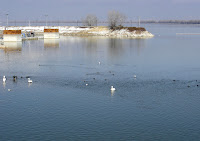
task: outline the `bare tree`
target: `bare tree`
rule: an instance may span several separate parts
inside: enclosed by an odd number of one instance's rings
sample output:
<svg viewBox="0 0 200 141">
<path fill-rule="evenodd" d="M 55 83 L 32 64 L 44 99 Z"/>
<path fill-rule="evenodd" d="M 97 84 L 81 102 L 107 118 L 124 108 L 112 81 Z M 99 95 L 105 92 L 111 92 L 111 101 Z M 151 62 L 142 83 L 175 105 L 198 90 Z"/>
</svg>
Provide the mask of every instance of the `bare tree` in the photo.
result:
<svg viewBox="0 0 200 141">
<path fill-rule="evenodd" d="M 127 17 L 123 14 L 117 11 L 113 11 L 115 10 L 111 11 L 108 13 L 108 23 L 110 28 L 113 28 L 117 26 L 121 25 L 125 22 L 126 18 Z"/>
<path fill-rule="evenodd" d="M 96 16 L 91 14 L 87 15 L 82 21 L 84 26 L 97 26 L 97 22 L 98 20 Z"/>
</svg>

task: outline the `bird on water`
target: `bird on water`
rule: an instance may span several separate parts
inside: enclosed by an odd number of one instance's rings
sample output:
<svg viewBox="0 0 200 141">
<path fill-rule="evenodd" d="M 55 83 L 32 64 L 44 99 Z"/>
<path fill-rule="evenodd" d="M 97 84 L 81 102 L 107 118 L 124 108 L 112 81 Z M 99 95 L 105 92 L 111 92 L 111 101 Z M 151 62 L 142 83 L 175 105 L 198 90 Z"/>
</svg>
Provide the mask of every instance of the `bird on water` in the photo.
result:
<svg viewBox="0 0 200 141">
<path fill-rule="evenodd" d="M 29 77 L 28 79 L 28 83 L 32 83 L 33 82 Z"/>
<path fill-rule="evenodd" d="M 112 91 L 115 91 L 116 90 L 112 85 L 110 90 Z"/>
<path fill-rule="evenodd" d="M 7 82 L 5 81 L 7 80 L 5 76 L 3 76 L 3 82 Z"/>
</svg>

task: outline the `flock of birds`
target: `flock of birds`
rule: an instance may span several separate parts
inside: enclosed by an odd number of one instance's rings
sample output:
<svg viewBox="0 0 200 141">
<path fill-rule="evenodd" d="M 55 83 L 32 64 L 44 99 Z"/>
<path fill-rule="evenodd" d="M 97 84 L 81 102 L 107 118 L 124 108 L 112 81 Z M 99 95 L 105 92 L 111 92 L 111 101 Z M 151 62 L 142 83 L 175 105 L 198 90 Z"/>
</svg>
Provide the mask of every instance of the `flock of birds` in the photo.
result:
<svg viewBox="0 0 200 141">
<path fill-rule="evenodd" d="M 3 76 L 3 83 L 6 83 L 7 78 L 5 77 L 7 76 Z M 111 86 L 110 90 L 112 91 L 112 92 L 116 90 L 117 89 L 113 87 L 115 86 Z M 33 83 L 33 82 L 30 78 L 26 78 L 28 79 L 28 83 Z M 15 76 L 13 76 L 13 80 L 16 81 L 17 77 Z M 132 77 L 136 78 L 138 76 L 135 75 Z M 11 91 L 11 89 L 8 89 L 8 91 Z M 102 62 L 99 62 L 99 66 L 101 63 Z M 88 86 L 88 84 L 85 85 Z"/>
<path fill-rule="evenodd" d="M 7 78 L 5 77 L 7 76 L 3 76 L 3 83 L 6 83 Z M 29 77 L 28 79 L 28 83 L 33 83 L 33 82 Z M 16 81 L 17 77 L 15 76 L 13 76 L 13 80 Z"/>
<path fill-rule="evenodd" d="M 4 76 L 3 77 L 3 83 L 6 83 L 7 78 Z M 117 89 L 113 87 L 115 86 L 111 86 L 111 89 L 109 90 L 114 91 Z M 28 83 L 32 83 L 33 82 L 29 77 L 28 79 Z M 13 75 L 13 79 L 15 82 L 17 78 L 14 76 Z M 11 89 L 8 89 L 8 91 L 11 91 Z M 88 84 L 85 85 L 88 86 Z"/>
<path fill-rule="evenodd" d="M 6 76 L 3 76 L 3 83 L 5 84 L 7 79 Z M 33 82 L 29 77 L 28 79 L 28 83 L 33 83 Z M 17 77 L 18 76 L 13 76 L 13 80 L 16 81 Z M 11 89 L 8 89 L 8 91 L 11 91 Z"/>
<path fill-rule="evenodd" d="M 117 89 L 113 87 L 115 86 L 111 86 L 111 89 L 109 90 L 114 91 Z M 135 75 L 132 77 L 136 78 L 138 76 Z"/>
<path fill-rule="evenodd" d="M 110 92 L 113 92 L 117 89 L 113 87 L 115 86 L 111 86 L 110 90 L 112 91 Z M 136 78 L 138 76 L 135 75 L 132 77 Z M 100 66 L 101 64 L 101 62 L 97 62 L 99 63 Z M 88 84 L 85 85 L 88 86 Z M 114 75 L 114 74 L 113 73 L 113 75 Z"/>
<path fill-rule="evenodd" d="M 115 86 L 111 86 L 110 90 L 112 91 L 110 92 L 113 92 L 117 89 L 113 87 Z M 132 77 L 136 78 L 138 76 L 135 75 Z M 101 65 L 101 62 L 98 62 L 99 65 Z M 86 85 L 87 86 L 88 86 L 87 82 Z M 114 75 L 114 74 L 113 73 L 113 75 Z M 95 78 L 94 77 L 94 79 L 95 79 Z"/>
</svg>

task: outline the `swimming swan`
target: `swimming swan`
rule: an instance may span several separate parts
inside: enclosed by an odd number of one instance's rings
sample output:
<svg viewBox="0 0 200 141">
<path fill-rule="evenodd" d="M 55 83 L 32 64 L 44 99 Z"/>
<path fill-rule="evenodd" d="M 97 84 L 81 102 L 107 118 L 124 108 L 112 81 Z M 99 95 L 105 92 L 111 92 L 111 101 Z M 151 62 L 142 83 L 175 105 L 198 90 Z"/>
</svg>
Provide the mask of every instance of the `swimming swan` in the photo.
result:
<svg viewBox="0 0 200 141">
<path fill-rule="evenodd" d="M 6 82 L 6 78 L 7 77 L 3 76 L 3 82 Z"/>
<path fill-rule="evenodd" d="M 110 90 L 112 91 L 115 91 L 116 90 L 112 85 Z"/>
<path fill-rule="evenodd" d="M 28 83 L 32 83 L 32 81 L 29 77 L 28 79 Z"/>
</svg>

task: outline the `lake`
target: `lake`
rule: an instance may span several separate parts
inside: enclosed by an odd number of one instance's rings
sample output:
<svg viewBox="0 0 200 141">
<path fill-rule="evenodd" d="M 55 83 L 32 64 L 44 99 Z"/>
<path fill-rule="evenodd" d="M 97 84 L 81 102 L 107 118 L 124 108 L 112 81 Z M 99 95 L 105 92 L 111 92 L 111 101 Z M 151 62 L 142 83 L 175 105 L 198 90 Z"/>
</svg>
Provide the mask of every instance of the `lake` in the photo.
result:
<svg viewBox="0 0 200 141">
<path fill-rule="evenodd" d="M 199 25 L 169 25 L 145 24 L 146 29 L 155 35 L 155 38 L 145 39 L 133 39 L 119 38 L 97 37 L 77 37 L 63 36 L 57 40 L 30 40 L 19 43 L 9 43 L 10 48 L 4 50 L 0 49 L 0 75 L 1 79 L 0 84 L 0 140 L 66 140 L 137 140 L 182 140 L 191 141 L 200 139 L 200 85 L 200 68 L 199 63 L 200 57 L 199 53 L 200 49 L 199 43 L 200 35 L 176 35 L 176 33 L 200 33 Z M 33 84 L 28 84 L 27 77 L 29 77 L 33 80 Z M 111 92 L 110 90 L 111 85 L 115 87 L 117 91 Z M 5 84 L 2 79 L 4 75 L 8 78 Z M 12 80 L 14 75 L 18 77 L 16 81 Z"/>
</svg>

